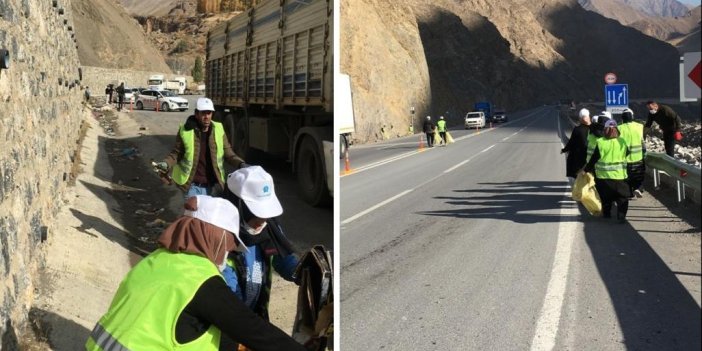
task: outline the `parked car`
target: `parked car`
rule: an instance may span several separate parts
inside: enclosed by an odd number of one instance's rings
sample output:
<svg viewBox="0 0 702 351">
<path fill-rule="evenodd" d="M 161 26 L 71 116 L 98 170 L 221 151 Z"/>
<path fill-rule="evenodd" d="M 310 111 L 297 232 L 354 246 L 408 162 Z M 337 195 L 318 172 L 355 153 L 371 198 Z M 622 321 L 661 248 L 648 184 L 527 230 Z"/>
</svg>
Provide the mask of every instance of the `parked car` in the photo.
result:
<svg viewBox="0 0 702 351">
<path fill-rule="evenodd" d="M 493 118 L 492 117 L 493 122 L 500 123 L 507 122 L 508 119 L 506 113 L 503 111 L 498 111 L 494 113 Z"/>
<path fill-rule="evenodd" d="M 465 129 L 474 128 L 481 128 L 485 127 L 486 123 L 486 118 L 484 112 L 470 112 L 466 114 L 464 123 Z"/>
<path fill-rule="evenodd" d="M 167 112 L 173 110 L 185 111 L 189 108 L 188 101 L 185 99 L 172 92 L 163 90 L 162 91 L 146 89 L 142 91 L 138 96 L 136 103 L 136 109 L 141 110 L 147 108 L 156 110 L 157 108 L 162 111 Z"/>
</svg>

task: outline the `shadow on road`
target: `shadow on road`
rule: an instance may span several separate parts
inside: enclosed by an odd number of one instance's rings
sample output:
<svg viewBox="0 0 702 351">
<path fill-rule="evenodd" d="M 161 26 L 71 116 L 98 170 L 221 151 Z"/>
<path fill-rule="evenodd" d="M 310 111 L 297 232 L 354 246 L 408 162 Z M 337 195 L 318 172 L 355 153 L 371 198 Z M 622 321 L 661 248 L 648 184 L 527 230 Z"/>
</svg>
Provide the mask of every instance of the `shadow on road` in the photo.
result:
<svg viewBox="0 0 702 351">
<path fill-rule="evenodd" d="M 91 331 L 74 322 L 54 313 L 37 308 L 31 308 L 29 315 L 32 321 L 35 334 L 45 340 L 49 341 L 52 350 L 60 351 L 81 350 L 85 348 L 85 344 Z"/>
<path fill-rule="evenodd" d="M 486 186 L 485 188 L 453 191 L 458 194 L 465 194 L 465 196 L 444 196 L 434 197 L 435 199 L 446 200 L 447 204 L 454 205 L 457 209 L 419 212 L 421 214 L 435 216 L 447 216 L 459 218 L 481 218 L 502 219 L 527 224 L 553 222 L 560 222 L 565 219 L 558 213 L 550 214 L 536 212 L 558 209 L 562 208 L 563 193 L 568 190 L 568 181 L 524 181 L 520 182 L 500 183 L 478 183 L 478 186 Z M 579 221 L 580 216 L 572 216 L 564 220 Z M 564 205 L 572 207 L 576 205 Z"/>
<path fill-rule="evenodd" d="M 611 220 L 599 219 L 585 222 L 584 229 L 586 243 L 589 247 L 598 271 L 610 297 L 620 325 L 626 349 L 633 350 L 699 350 L 701 341 L 700 334 L 701 322 L 700 307 L 669 267 L 640 234 L 630 225 L 614 224 Z"/>
</svg>

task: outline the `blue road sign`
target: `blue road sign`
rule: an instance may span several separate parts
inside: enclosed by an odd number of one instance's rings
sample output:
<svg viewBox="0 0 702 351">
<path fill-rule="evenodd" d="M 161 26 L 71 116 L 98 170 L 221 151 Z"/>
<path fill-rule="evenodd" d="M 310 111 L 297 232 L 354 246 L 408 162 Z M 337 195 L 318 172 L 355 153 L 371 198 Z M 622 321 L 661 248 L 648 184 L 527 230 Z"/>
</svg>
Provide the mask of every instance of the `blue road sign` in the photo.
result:
<svg viewBox="0 0 702 351">
<path fill-rule="evenodd" d="M 610 84 L 605 86 L 605 105 L 607 108 L 614 107 L 628 107 L 628 84 Z"/>
</svg>

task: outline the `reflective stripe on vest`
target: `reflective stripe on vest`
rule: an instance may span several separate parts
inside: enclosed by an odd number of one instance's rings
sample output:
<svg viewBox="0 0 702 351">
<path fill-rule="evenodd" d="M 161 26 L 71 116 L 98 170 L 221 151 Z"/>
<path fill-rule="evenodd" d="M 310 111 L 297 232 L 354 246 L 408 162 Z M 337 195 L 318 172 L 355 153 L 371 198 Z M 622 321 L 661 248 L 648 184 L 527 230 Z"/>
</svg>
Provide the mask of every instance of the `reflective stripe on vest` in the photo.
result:
<svg viewBox="0 0 702 351">
<path fill-rule="evenodd" d="M 195 150 L 195 136 L 194 129 L 190 130 L 185 130 L 182 124 L 179 129 L 179 134 L 184 146 L 184 155 L 173 169 L 172 178 L 176 184 L 183 185 L 189 180 L 194 166 Z M 214 134 L 214 138 L 216 147 L 216 159 L 221 184 L 225 182 L 223 138 L 225 134 L 221 123 L 212 121 L 210 126 Z"/>
<path fill-rule="evenodd" d="M 93 346 L 99 347 L 102 351 L 131 351 L 122 345 L 108 332 L 98 323 L 93 330 L 90 335 L 93 342 Z M 86 346 L 89 350 L 91 348 Z"/>
<path fill-rule="evenodd" d="M 595 149 L 597 140 L 600 138 L 591 133 L 589 133 L 587 137 L 587 149 L 586 162 L 590 162 L 589 161 Z"/>
<path fill-rule="evenodd" d="M 138 263 L 127 275 L 120 285 L 107 312 L 99 321 L 85 345 L 88 351 L 146 350 L 217 351 L 219 347 L 221 331 L 212 324 L 202 335 L 192 341 L 182 345 L 175 340 L 177 320 L 203 283 L 214 276 L 222 277 L 216 266 L 208 259 L 198 255 L 183 253 L 172 253 L 164 249 L 158 249 Z"/>
<path fill-rule="evenodd" d="M 627 178 L 627 168 L 626 155 L 627 147 L 625 141 L 621 138 L 609 139 L 601 138 L 596 143 L 600 154 L 600 158 L 595 165 L 595 170 L 596 178 L 601 179 L 606 179 L 621 180 Z"/>
<path fill-rule="evenodd" d="M 625 123 L 619 126 L 620 136 L 626 143 L 629 147 L 630 154 L 628 155 L 626 159 L 628 163 L 634 163 L 643 160 L 643 148 L 642 144 L 643 138 L 643 125 L 639 123 L 633 122 L 628 122 L 630 123 Z"/>
</svg>

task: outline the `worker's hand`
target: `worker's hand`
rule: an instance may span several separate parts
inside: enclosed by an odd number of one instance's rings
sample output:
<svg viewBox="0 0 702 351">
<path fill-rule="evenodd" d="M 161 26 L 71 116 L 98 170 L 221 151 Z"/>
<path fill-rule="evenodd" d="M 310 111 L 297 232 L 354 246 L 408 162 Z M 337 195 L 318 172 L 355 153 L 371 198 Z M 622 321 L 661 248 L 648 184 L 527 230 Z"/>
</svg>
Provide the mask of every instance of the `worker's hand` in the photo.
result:
<svg viewBox="0 0 702 351">
<path fill-rule="evenodd" d="M 153 165 L 156 168 L 162 171 L 168 171 L 168 165 L 167 163 L 162 161 L 163 162 L 154 162 Z"/>
<path fill-rule="evenodd" d="M 683 136 L 681 132 L 680 131 L 676 131 L 674 134 L 674 139 L 677 141 L 679 141 L 683 139 Z"/>
</svg>

